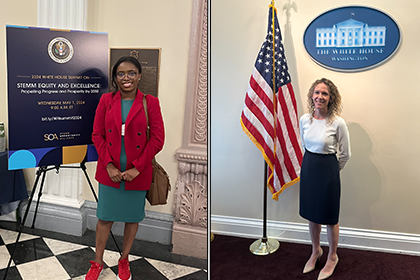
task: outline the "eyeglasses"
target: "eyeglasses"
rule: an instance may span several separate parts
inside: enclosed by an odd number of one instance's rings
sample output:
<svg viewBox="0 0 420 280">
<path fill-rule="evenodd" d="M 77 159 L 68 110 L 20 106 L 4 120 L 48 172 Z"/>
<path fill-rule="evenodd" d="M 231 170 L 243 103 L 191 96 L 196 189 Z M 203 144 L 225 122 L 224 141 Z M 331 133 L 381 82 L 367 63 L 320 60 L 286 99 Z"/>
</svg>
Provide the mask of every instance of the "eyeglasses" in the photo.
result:
<svg viewBox="0 0 420 280">
<path fill-rule="evenodd" d="M 118 79 L 122 79 L 126 77 L 127 76 L 132 79 L 135 78 L 138 73 L 136 72 L 127 72 L 129 73 L 118 72 L 116 75 Z"/>
</svg>

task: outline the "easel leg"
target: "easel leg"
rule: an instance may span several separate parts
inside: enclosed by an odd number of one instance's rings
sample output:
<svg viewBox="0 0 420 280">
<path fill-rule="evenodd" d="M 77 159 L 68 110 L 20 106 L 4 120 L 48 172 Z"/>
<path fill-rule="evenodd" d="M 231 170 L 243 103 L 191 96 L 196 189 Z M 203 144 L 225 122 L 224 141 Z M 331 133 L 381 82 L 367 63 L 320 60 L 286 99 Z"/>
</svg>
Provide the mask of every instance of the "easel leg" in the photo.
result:
<svg viewBox="0 0 420 280">
<path fill-rule="evenodd" d="M 7 274 L 11 264 L 11 262 L 15 254 L 17 245 L 23 230 L 29 211 L 32 202 L 36 191 L 36 187 L 42 172 L 45 177 L 46 169 L 45 165 L 43 167 L 39 167 L 39 168 L 36 173 L 36 178 L 32 191 L 31 195 L 28 201 L 27 207 L 22 221 L 20 225 L 19 226 L 19 232 L 13 248 L 13 250 L 8 263 L 4 276 L 3 280 L 6 280 Z"/>
<path fill-rule="evenodd" d="M 34 229 L 34 227 L 36 219 L 38 209 L 40 200 L 42 195 L 43 186 L 45 181 L 46 173 L 47 170 L 46 169 L 43 173 L 40 188 L 38 194 L 38 198 L 35 210 L 32 224 L 31 228 Z M 33 189 L 33 192 L 35 192 L 35 189 Z"/>
<path fill-rule="evenodd" d="M 98 198 L 96 194 L 92 184 L 88 176 L 86 169 L 87 169 L 85 163 L 86 162 L 82 162 L 81 161 L 80 166 L 84 173 L 89 185 L 93 195 L 96 201 L 97 202 L 98 202 Z M 110 233 L 113 240 L 115 244 L 120 255 L 122 255 L 121 251 L 111 229 Z"/>
<path fill-rule="evenodd" d="M 7 274 L 11 264 L 11 262 L 15 254 L 16 248 L 24 227 L 25 222 L 26 222 L 30 207 L 34 197 L 35 191 L 42 173 L 42 178 L 39 192 L 38 193 L 38 199 L 33 219 L 32 228 L 34 228 L 37 213 L 40 199 L 42 195 L 43 184 L 45 180 L 46 172 L 52 169 L 57 169 L 57 173 L 60 167 L 60 166 L 56 166 L 48 169 L 46 165 L 38 168 L 36 175 L 37 175 L 35 181 L 30 198 L 29 198 L 27 207 L 22 221 L 19 227 L 19 232 L 10 258 L 4 275 L 3 280 L 6 280 Z M 98 198 L 86 171 L 85 161 L 80 164 L 80 167 L 83 171 L 88 182 L 93 195 L 94 195 L 96 202 L 98 202 Z M 120 255 L 122 254 L 117 242 L 111 230 L 110 234 L 117 248 Z M 74 167 L 67 167 L 70 168 L 76 168 Z"/>
</svg>

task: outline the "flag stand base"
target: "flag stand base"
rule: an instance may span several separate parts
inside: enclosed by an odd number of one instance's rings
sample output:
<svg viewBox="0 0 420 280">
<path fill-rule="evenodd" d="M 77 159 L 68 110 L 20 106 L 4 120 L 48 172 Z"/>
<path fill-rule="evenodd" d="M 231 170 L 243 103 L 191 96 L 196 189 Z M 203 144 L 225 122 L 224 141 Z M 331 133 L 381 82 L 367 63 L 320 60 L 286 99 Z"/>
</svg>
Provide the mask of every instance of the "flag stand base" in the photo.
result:
<svg viewBox="0 0 420 280">
<path fill-rule="evenodd" d="M 278 250 L 280 246 L 280 244 L 277 240 L 269 238 L 262 238 L 257 240 L 250 245 L 250 250 L 253 254 L 258 255 L 268 255 Z"/>
</svg>

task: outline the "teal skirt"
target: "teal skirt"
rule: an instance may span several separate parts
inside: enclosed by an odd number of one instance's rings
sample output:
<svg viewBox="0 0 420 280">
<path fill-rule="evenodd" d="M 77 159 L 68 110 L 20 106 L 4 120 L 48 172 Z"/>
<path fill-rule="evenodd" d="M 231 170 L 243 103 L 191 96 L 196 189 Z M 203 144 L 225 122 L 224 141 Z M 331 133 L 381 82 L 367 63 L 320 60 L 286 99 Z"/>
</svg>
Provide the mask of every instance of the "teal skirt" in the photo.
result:
<svg viewBox="0 0 420 280">
<path fill-rule="evenodd" d="M 99 190 L 97 210 L 97 218 L 104 221 L 114 221 L 130 223 L 136 223 L 142 221 L 145 216 L 145 199 L 147 191 L 125 190 L 125 183 L 124 181 L 120 183 L 120 189 L 104 185 L 99 183 Z M 121 160 L 121 172 L 125 171 L 127 160 L 126 153 L 125 155 L 124 139 L 122 139 Z"/>
</svg>

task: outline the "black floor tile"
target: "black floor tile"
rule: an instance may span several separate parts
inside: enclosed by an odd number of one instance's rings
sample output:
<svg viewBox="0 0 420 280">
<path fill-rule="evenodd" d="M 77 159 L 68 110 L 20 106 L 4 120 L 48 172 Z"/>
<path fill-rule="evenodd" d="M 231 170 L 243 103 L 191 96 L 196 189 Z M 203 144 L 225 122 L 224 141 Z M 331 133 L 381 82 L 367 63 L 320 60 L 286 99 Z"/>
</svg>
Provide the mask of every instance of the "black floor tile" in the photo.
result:
<svg viewBox="0 0 420 280">
<path fill-rule="evenodd" d="M 158 259 L 158 260 L 167 261 L 171 258 L 172 254 L 171 253 L 171 246 L 157 243 L 155 243 L 139 240 L 139 241 L 134 243 L 132 247 L 132 252 L 137 252 L 137 255 L 140 255 L 147 258 Z"/>
<path fill-rule="evenodd" d="M 207 269 L 207 259 L 202 259 L 186 256 L 184 256 L 180 255 L 180 259 L 179 264 L 182 265 L 187 266 L 204 269 Z"/>
<path fill-rule="evenodd" d="M 138 259 L 138 260 L 130 262 L 130 268 L 132 275 L 132 280 L 151 280 L 149 279 L 158 280 L 167 280 L 167 278 L 149 263 L 144 259 Z M 118 273 L 118 266 L 116 266 L 111 268 L 113 272 L 117 275 Z"/>
<path fill-rule="evenodd" d="M 208 280 L 207 273 L 201 270 L 201 271 L 196 272 L 189 275 L 184 276 L 176 279 L 175 280 Z"/>
<path fill-rule="evenodd" d="M 82 275 L 86 274 L 90 267 L 90 261 L 95 259 L 95 252 L 90 248 L 86 248 L 71 252 L 58 255 L 56 257 L 69 275 L 73 278 Z M 103 269 L 107 268 L 106 263 Z"/>
<path fill-rule="evenodd" d="M 42 238 L 37 238 L 29 240 L 23 241 L 19 241 L 17 244 L 16 250 L 13 257 L 13 260 L 16 265 L 52 256 L 54 255 L 49 248 Z M 6 245 L 10 255 L 12 255 L 14 246 L 15 248 L 15 243 L 11 243 L 13 244 Z"/>
<path fill-rule="evenodd" d="M 23 280 L 18 271 L 16 267 L 14 266 L 12 267 L 10 267 L 7 273 L 7 280 Z M 6 267 L 5 269 L 0 270 L 0 279 L 4 280 L 3 279 L 6 271 Z"/>
</svg>

